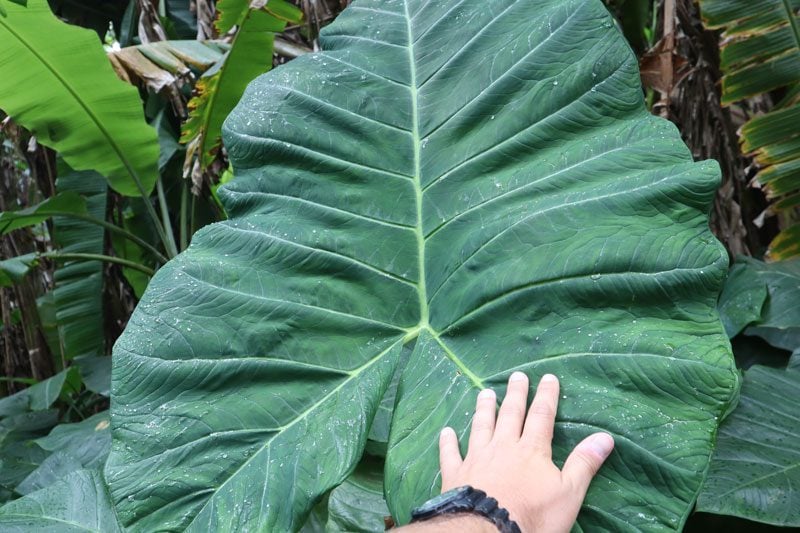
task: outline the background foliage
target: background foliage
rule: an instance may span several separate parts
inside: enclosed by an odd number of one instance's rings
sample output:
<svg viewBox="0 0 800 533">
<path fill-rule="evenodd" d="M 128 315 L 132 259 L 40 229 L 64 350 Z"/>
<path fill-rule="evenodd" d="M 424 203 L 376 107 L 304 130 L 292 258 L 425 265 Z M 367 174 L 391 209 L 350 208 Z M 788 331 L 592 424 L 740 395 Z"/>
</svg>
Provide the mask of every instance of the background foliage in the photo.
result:
<svg viewBox="0 0 800 533">
<path fill-rule="evenodd" d="M 111 349 L 155 271 L 187 246 L 197 229 L 228 216 L 217 195 L 217 186 L 233 179 L 225 148 L 219 145 L 220 125 L 252 77 L 319 47 L 317 35 L 348 2 L 335 0 L 269 1 L 264 5 L 239 1 L 133 0 L 127 3 L 0 0 L 0 109 L 3 113 L 0 154 L 0 355 L 3 364 L 0 413 L 0 501 L 11 501 L 0 513 L 3 526 L 47 501 L 55 519 L 73 519 L 70 498 L 80 486 L 101 510 L 110 497 L 94 469 L 106 462 L 110 440 L 108 409 Z M 697 6 L 686 0 L 610 0 L 606 3 L 639 59 L 646 100 L 652 112 L 674 121 L 695 158 L 719 160 L 723 179 L 712 210 L 712 228 L 733 259 L 745 255 L 756 259 L 737 259 L 718 305 L 739 365 L 745 372 L 740 408 L 723 423 L 707 481 L 686 530 L 722 524 L 728 529 L 756 527 L 749 520 L 776 525 L 798 525 L 796 491 L 800 441 L 791 421 L 798 416 L 790 401 L 798 385 L 796 371 L 800 340 L 800 319 L 793 305 L 800 283 L 795 262 L 762 263 L 757 259 L 785 259 L 800 249 L 796 220 L 797 71 L 796 6 L 790 1 L 765 0 L 752 4 L 704 0 Z M 370 432 L 367 455 L 350 478 L 327 494 L 314 510 L 305 529 L 378 530 L 387 512 L 375 473 L 383 469 L 393 383 Z M 101 512 L 89 520 L 97 530 L 113 531 L 114 518 Z"/>
</svg>

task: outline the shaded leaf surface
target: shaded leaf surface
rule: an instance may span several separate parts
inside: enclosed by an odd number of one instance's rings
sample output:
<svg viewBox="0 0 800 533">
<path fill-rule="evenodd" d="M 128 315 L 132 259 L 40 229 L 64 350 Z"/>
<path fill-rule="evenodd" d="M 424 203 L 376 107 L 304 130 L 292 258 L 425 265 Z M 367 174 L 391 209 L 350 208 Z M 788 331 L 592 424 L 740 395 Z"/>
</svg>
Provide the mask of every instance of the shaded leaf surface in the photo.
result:
<svg viewBox="0 0 800 533">
<path fill-rule="evenodd" d="M 800 492 L 796 491 L 800 483 L 800 431 L 794 399 L 800 397 L 800 369 L 783 370 L 754 365 L 746 372 L 737 409 L 722 424 L 706 482 L 698 500 L 698 510 L 741 517 L 761 522 L 784 526 L 800 526 Z"/>
<path fill-rule="evenodd" d="M 412 349 L 397 386 L 385 467 L 388 506 L 401 524 L 412 508 L 438 491 L 437 434 L 447 424 L 465 436 L 478 389 L 494 386 L 502 395 L 508 375 L 519 368 L 535 379 L 547 371 L 559 375 L 564 389 L 554 443 L 556 461 L 588 433 L 604 429 L 616 436 L 617 449 L 592 486 L 576 528 L 621 531 L 679 529 L 691 509 L 710 455 L 718 421 L 731 401 L 738 379 L 715 305 L 728 260 L 725 252 L 709 233 L 706 215 L 720 173 L 713 163 L 693 163 L 674 126 L 645 112 L 635 59 L 599 1 L 404 2 L 354 2 L 319 38 L 324 52 L 305 55 L 254 81 L 222 129 L 238 177 L 219 192 L 231 220 L 198 231 L 189 250 L 159 270 L 115 349 L 113 376 L 113 445 L 106 472 L 122 522 L 138 531 L 160 527 L 207 531 L 222 527 L 279 530 L 298 529 L 316 500 L 344 480 L 359 460 L 371 423 L 405 345 Z"/>
<path fill-rule="evenodd" d="M 0 287 L 9 287 L 21 281 L 36 265 L 38 261 L 37 254 L 30 253 L 8 259 L 0 260 Z"/>
<path fill-rule="evenodd" d="M 110 426 L 109 413 L 105 411 L 96 414 L 80 422 L 68 424 L 61 424 L 53 428 L 48 436 L 37 439 L 36 443 L 43 449 L 53 452 L 61 451 L 68 453 L 88 469 L 96 469 L 102 467 L 105 462 L 110 446 Z"/>
<path fill-rule="evenodd" d="M 382 462 L 370 457 L 365 457 L 354 472 L 342 484 L 331 491 L 328 501 L 328 518 L 326 531 L 333 532 L 370 532 L 381 531 L 385 529 L 384 517 L 390 515 L 389 510 L 383 496 L 383 485 Z"/>
<path fill-rule="evenodd" d="M 12 496 L 14 491 L 19 492 L 17 486 L 39 467 L 49 454 L 34 441 L 44 436 L 58 423 L 59 414 L 58 410 L 49 408 L 58 398 L 70 376 L 72 370 L 68 369 L 10 396 L 0 399 L 0 502 Z"/>
<path fill-rule="evenodd" d="M 67 475 L 82 468 L 81 462 L 71 454 L 61 451 L 57 451 L 49 456 L 15 488 L 17 492 L 24 495 L 52 485 Z"/>
<path fill-rule="evenodd" d="M 752 269 L 748 267 L 748 263 L 738 263 L 731 268 L 719 300 L 718 309 L 728 337 L 732 338 L 742 331 L 749 324 L 758 321 L 761 317 L 763 308 L 768 295 L 767 285 Z"/>
<path fill-rule="evenodd" d="M 69 475 L 58 483 L 11 502 L 0 508 L 0 521 L 3 531 L 9 533 L 37 531 L 46 531 L 64 533 L 80 532 L 115 533 L 121 531 L 115 516 L 102 475 L 99 471 L 87 470 L 80 470 Z"/>
<path fill-rule="evenodd" d="M 48 435 L 34 441 L 38 447 L 52 453 L 20 483 L 16 490 L 22 494 L 27 494 L 53 484 L 72 472 L 86 468 L 95 470 L 101 469 L 105 462 L 110 448 L 110 425 L 108 412 L 101 412 L 77 423 L 56 425 Z"/>
<path fill-rule="evenodd" d="M 48 455 L 42 448 L 35 444 L 34 439 L 45 435 L 58 421 L 58 413 L 56 409 L 24 413 L 4 418 L 0 423 L 0 486 L 10 494 L 29 474 L 35 470 Z"/>
<path fill-rule="evenodd" d="M 800 259 L 782 261 L 769 263 L 746 257 L 740 257 L 731 271 L 730 277 L 719 301 L 721 316 L 727 328 L 735 322 L 736 327 L 747 326 L 744 334 L 759 336 L 774 346 L 791 352 L 800 349 L 800 308 L 797 304 L 800 299 Z"/>
<path fill-rule="evenodd" d="M 34 411 L 44 410 L 51 406 L 59 396 L 66 380 L 69 370 L 65 370 L 52 377 L 44 380 L 10 396 L 0 399 L 0 417 L 6 417 L 27 412 Z"/>
<path fill-rule="evenodd" d="M 78 368 L 83 382 L 87 389 L 93 392 L 106 396 L 110 396 L 111 370 L 111 357 L 104 356 L 98 357 L 80 357 L 75 359 L 74 363 Z"/>
<path fill-rule="evenodd" d="M 190 0 L 166 0 L 165 5 L 167 16 L 174 25 L 175 30 L 179 39 L 191 39 L 195 37 L 197 33 L 197 23 L 195 11 L 192 6 Z"/>
</svg>

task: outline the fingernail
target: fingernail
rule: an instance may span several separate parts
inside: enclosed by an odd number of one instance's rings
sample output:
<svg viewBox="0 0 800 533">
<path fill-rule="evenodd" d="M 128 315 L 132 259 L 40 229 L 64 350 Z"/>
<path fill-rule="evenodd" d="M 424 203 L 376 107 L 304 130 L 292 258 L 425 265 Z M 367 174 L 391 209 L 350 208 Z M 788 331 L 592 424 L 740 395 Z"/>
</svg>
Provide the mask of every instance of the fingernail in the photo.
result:
<svg viewBox="0 0 800 533">
<path fill-rule="evenodd" d="M 558 381 L 558 379 L 555 375 L 551 374 L 546 374 L 542 376 L 541 381 L 542 382 L 554 382 Z"/>
<path fill-rule="evenodd" d="M 455 435 L 455 432 L 451 427 L 446 427 L 441 430 L 440 434 L 440 438 L 444 438 L 450 435 L 451 434 Z"/>
<path fill-rule="evenodd" d="M 490 388 L 486 388 L 481 390 L 478 395 L 478 398 L 484 399 L 485 398 L 495 398 L 496 396 L 495 392 L 491 389 Z"/>
<path fill-rule="evenodd" d="M 612 436 L 606 433 L 600 433 L 593 436 L 587 443 L 592 450 L 599 456 L 604 459 L 610 454 L 614 446 L 614 441 Z"/>
<path fill-rule="evenodd" d="M 523 381 L 527 379 L 527 377 L 524 373 L 517 371 L 516 371 L 512 373 L 510 377 L 510 381 Z"/>
</svg>

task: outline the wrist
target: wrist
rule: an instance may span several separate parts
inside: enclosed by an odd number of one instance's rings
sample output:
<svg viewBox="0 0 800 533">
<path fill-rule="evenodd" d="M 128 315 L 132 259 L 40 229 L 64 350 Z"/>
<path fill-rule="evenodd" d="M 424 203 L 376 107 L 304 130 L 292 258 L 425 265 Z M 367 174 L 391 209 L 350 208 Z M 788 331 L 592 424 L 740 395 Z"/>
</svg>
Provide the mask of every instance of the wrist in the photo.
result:
<svg viewBox="0 0 800 533">
<path fill-rule="evenodd" d="M 417 522 L 401 527 L 402 533 L 452 533 L 456 531 L 466 533 L 497 533 L 497 528 L 488 519 L 476 514 L 467 512 L 461 513 L 438 516 L 422 522 Z"/>
</svg>

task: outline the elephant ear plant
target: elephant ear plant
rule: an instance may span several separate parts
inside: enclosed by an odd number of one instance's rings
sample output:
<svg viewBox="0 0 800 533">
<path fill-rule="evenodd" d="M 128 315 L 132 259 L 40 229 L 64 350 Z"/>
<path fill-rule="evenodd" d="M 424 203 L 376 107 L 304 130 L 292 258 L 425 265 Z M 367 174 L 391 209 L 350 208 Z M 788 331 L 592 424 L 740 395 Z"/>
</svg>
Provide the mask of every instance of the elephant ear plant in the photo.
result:
<svg viewBox="0 0 800 533">
<path fill-rule="evenodd" d="M 726 252 L 708 231 L 706 214 L 720 174 L 715 163 L 694 163 L 673 125 L 645 111 L 635 58 L 599 0 L 470 0 L 439 2 L 415 0 L 357 0 L 321 35 L 322 52 L 300 57 L 254 81 L 222 130 L 238 177 L 220 193 L 231 219 L 198 231 L 190 248 L 159 271 L 115 348 L 112 391 L 112 449 L 104 474 L 120 525 L 131 530 L 284 531 L 300 529 L 314 504 L 349 476 L 367 449 L 385 450 L 384 496 L 397 524 L 408 521 L 410 509 L 438 491 L 437 434 L 444 425 L 455 427 L 465 445 L 477 390 L 491 386 L 501 393 L 511 371 L 524 370 L 534 383 L 546 371 L 561 377 L 562 389 L 553 453 L 558 464 L 580 439 L 600 429 L 615 435 L 616 450 L 592 484 L 576 530 L 649 531 L 679 529 L 690 511 L 704 478 L 719 422 L 735 397 L 739 381 L 714 302 L 727 265 Z M 369 430 L 378 411 L 389 439 Z"/>
</svg>

